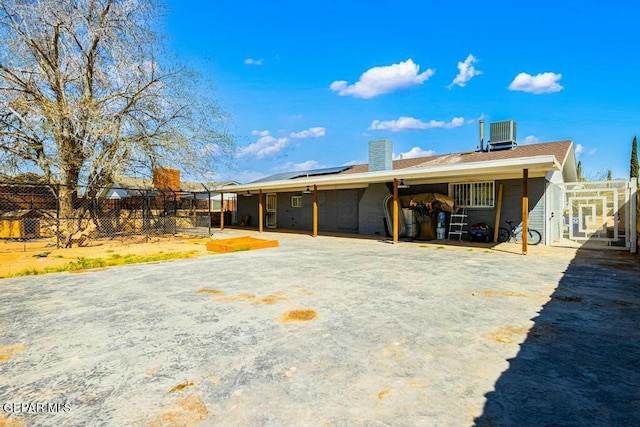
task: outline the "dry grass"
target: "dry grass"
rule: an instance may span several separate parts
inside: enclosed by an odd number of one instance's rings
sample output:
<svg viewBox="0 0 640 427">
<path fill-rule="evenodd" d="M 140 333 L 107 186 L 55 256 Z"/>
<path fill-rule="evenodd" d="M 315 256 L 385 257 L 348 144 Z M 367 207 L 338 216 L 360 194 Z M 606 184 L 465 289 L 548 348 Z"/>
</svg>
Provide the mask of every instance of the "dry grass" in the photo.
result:
<svg viewBox="0 0 640 427">
<path fill-rule="evenodd" d="M 42 268 L 34 267 L 21 270 L 7 276 L 14 277 L 36 275 L 61 272 L 75 272 L 93 269 L 141 263 L 165 261 L 196 257 L 197 251 L 190 251 L 188 252 L 175 252 L 144 255 L 129 254 L 124 256 L 117 254 L 112 254 L 105 258 L 90 258 L 80 257 L 63 265 L 55 267 L 44 267 Z"/>
<path fill-rule="evenodd" d="M 46 273 L 50 269 L 62 267 L 70 263 L 76 263 L 74 267 L 80 267 L 82 262 L 78 263 L 79 259 L 95 259 L 110 260 L 109 265 L 122 265 L 126 263 L 163 261 L 162 257 L 176 259 L 165 254 L 193 252 L 189 257 L 211 255 L 206 248 L 206 239 L 198 238 L 167 236 L 169 237 L 156 237 L 147 241 L 143 238 L 139 239 L 129 239 L 122 241 L 105 239 L 92 241 L 88 246 L 56 249 L 54 241 L 53 247 L 44 247 L 40 242 L 39 247 L 30 246 L 28 241 L 24 252 L 21 242 L 0 242 L 0 278 L 21 275 Z M 133 255 L 140 257 L 159 257 L 155 259 L 150 258 L 146 261 L 130 256 Z M 102 263 L 98 261 L 89 261 L 95 263 L 94 268 L 99 268 Z M 127 262 L 115 259 L 119 257 L 127 258 Z M 74 271 L 68 269 L 49 271 Z M 85 266 L 88 261 L 84 261 Z"/>
</svg>

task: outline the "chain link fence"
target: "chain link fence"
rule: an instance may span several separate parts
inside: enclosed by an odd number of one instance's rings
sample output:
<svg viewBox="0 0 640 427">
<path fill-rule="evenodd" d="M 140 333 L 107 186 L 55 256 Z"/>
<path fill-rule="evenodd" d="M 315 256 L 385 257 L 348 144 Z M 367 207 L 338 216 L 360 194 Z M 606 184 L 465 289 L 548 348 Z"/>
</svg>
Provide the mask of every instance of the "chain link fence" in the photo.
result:
<svg viewBox="0 0 640 427">
<path fill-rule="evenodd" d="M 123 243 L 147 241 L 153 236 L 183 235 L 210 236 L 212 229 L 220 224 L 220 203 L 215 194 L 204 186 L 202 191 L 188 192 L 177 192 L 152 188 L 107 187 L 101 188 L 78 187 L 71 189 L 59 185 L 34 182 L 23 182 L 1 181 L 0 186 L 0 252 L 10 252 L 49 247 L 59 248 L 91 245 L 103 240 L 120 239 Z M 231 225 L 235 212 L 235 203 L 226 202 L 225 223 Z"/>
</svg>

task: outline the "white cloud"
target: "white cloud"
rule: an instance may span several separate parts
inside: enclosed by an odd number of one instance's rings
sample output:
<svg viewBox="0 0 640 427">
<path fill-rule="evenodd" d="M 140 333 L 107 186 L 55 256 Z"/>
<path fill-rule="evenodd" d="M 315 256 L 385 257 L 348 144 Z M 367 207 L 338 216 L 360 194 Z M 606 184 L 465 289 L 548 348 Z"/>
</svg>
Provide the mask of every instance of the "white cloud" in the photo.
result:
<svg viewBox="0 0 640 427">
<path fill-rule="evenodd" d="M 308 160 L 300 163 L 287 162 L 280 167 L 274 170 L 291 171 L 293 172 L 298 171 L 302 171 L 316 169 L 326 168 L 327 166 L 319 164 L 316 160 Z"/>
<path fill-rule="evenodd" d="M 540 140 L 536 137 L 534 135 L 530 135 L 525 137 L 522 143 L 524 145 L 531 144 L 535 144 L 540 142 Z"/>
<path fill-rule="evenodd" d="M 341 166 L 352 166 L 365 163 L 366 162 L 362 161 L 352 160 L 353 161 L 349 161 L 342 164 Z"/>
<path fill-rule="evenodd" d="M 307 130 L 304 130 L 300 132 L 292 133 L 290 135 L 291 138 L 301 139 L 312 138 L 318 138 L 324 136 L 326 133 L 326 129 L 323 127 L 312 127 Z"/>
<path fill-rule="evenodd" d="M 582 155 L 586 153 L 591 156 L 596 154 L 597 152 L 597 148 L 586 149 L 588 148 L 582 145 L 583 144 L 577 143 L 574 148 L 576 157 L 580 157 Z"/>
<path fill-rule="evenodd" d="M 405 159 L 422 157 L 426 157 L 435 155 L 435 151 L 431 150 L 424 150 L 421 148 L 416 146 L 406 152 L 402 153 L 393 156 L 393 160 Z"/>
<path fill-rule="evenodd" d="M 509 90 L 526 92 L 535 94 L 554 93 L 562 90 L 564 87 L 557 83 L 561 79 L 562 75 L 551 72 L 541 73 L 535 76 L 530 75 L 526 73 L 522 72 L 516 76 L 509 86 Z"/>
<path fill-rule="evenodd" d="M 259 59 L 247 58 L 244 60 L 244 64 L 249 65 L 262 65 L 263 63 L 263 59 Z"/>
<path fill-rule="evenodd" d="M 472 124 L 480 120 L 485 120 L 485 122 L 487 117 L 483 112 L 479 117 L 475 118 L 469 119 L 465 122 L 468 124 Z"/>
<path fill-rule="evenodd" d="M 270 134 L 269 130 L 265 130 L 261 131 L 257 130 L 253 130 L 251 133 L 251 135 L 258 136 L 266 136 Z"/>
<path fill-rule="evenodd" d="M 252 131 L 252 135 L 259 136 L 261 137 L 255 142 L 245 147 L 238 147 L 238 157 L 244 157 L 253 156 L 259 159 L 271 156 L 281 151 L 285 148 L 289 141 L 287 137 L 276 138 L 270 135 L 268 130 L 260 131 Z"/>
<path fill-rule="evenodd" d="M 341 96 L 349 95 L 366 99 L 391 92 L 400 89 L 421 84 L 435 73 L 433 69 L 428 69 L 422 73 L 419 73 L 419 65 L 415 64 L 410 57 L 408 60 L 388 66 L 374 67 L 364 72 L 356 83 L 349 85 L 347 81 L 342 80 L 331 83 L 330 90 L 337 92 Z"/>
<path fill-rule="evenodd" d="M 459 72 L 452 82 L 446 87 L 450 88 L 454 85 L 457 85 L 461 87 L 465 87 L 468 81 L 475 76 L 482 74 L 482 72 L 475 69 L 473 63 L 479 62 L 473 55 L 469 54 L 465 61 L 457 64 Z"/>
<path fill-rule="evenodd" d="M 410 129 L 453 128 L 461 126 L 466 122 L 463 117 L 455 117 L 449 122 L 431 120 L 428 122 L 424 122 L 418 119 L 402 116 L 395 120 L 383 121 L 373 120 L 369 129 L 374 130 L 389 130 L 396 132 L 403 130 Z"/>
</svg>

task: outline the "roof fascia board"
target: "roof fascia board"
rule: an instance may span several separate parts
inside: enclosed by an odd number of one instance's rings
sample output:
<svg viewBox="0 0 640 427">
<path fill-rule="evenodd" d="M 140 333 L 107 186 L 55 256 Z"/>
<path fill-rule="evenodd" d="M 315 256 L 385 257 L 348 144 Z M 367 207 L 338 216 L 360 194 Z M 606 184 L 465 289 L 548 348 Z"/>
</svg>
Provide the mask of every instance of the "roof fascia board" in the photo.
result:
<svg viewBox="0 0 640 427">
<path fill-rule="evenodd" d="M 395 178 L 402 179 L 443 178 L 465 176 L 472 176 L 480 174 L 492 174 L 513 173 L 519 170 L 528 169 L 533 172 L 537 171 L 560 170 L 561 168 L 554 155 L 542 155 L 529 157 L 444 165 L 424 167 L 411 167 L 402 169 L 348 174 L 339 174 L 324 176 L 248 184 L 240 184 L 230 188 L 226 186 L 218 187 L 216 191 L 227 191 L 240 192 L 245 191 L 294 189 L 307 186 L 316 185 L 324 187 L 334 185 L 353 185 L 374 183 L 389 182 Z"/>
<path fill-rule="evenodd" d="M 563 159 L 562 167 L 561 172 L 562 170 L 564 180 L 568 182 L 573 182 L 578 181 L 576 166 L 577 165 L 574 146 L 572 141 L 569 151 L 568 149 L 564 161 Z M 571 160 L 568 162 L 566 161 Z"/>
<path fill-rule="evenodd" d="M 574 152 L 574 145 L 572 140 L 569 147 L 567 150 L 563 159 L 562 160 L 561 165 L 563 168 L 566 164 L 566 161 L 568 158 L 570 154 Z"/>
</svg>

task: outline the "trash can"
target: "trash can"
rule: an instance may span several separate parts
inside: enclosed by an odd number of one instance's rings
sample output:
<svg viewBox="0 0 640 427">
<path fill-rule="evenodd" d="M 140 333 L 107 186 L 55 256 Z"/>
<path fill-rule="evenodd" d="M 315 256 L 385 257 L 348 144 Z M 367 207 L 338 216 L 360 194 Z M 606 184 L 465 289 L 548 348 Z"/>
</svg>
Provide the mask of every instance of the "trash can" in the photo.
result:
<svg viewBox="0 0 640 427">
<path fill-rule="evenodd" d="M 420 240 L 432 240 L 436 239 L 437 234 L 435 224 L 436 226 L 436 222 L 429 216 L 421 217 L 419 222 L 420 226 L 420 232 L 418 238 Z"/>
</svg>

